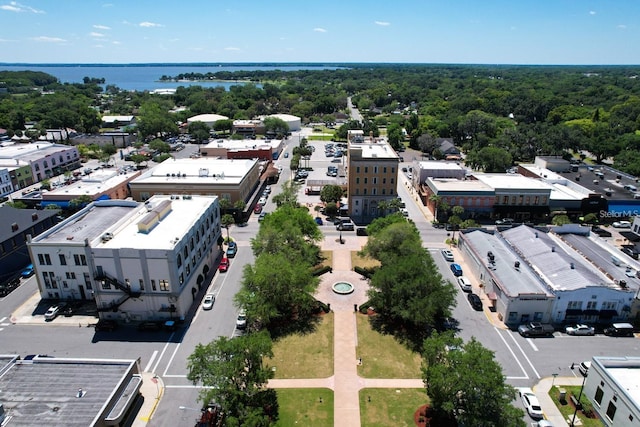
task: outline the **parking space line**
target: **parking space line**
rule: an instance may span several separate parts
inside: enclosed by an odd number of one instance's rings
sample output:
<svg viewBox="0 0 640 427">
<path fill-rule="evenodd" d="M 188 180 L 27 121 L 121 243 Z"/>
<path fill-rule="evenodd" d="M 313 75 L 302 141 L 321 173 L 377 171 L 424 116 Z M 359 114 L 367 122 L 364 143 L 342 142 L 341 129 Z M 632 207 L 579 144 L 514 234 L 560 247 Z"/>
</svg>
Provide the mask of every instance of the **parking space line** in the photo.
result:
<svg viewBox="0 0 640 427">
<path fill-rule="evenodd" d="M 538 379 L 542 378 L 534 367 L 532 363 L 525 353 L 521 346 L 518 344 L 513 335 L 513 334 L 510 333 L 509 335 L 514 343 L 519 349 L 526 360 Z"/>
<path fill-rule="evenodd" d="M 171 365 L 176 354 L 180 347 L 180 343 L 178 343 L 176 347 L 167 364 L 165 371 L 163 372 L 163 376 L 165 376 Z"/>
<path fill-rule="evenodd" d="M 171 340 L 172 334 L 170 338 L 165 344 L 162 351 L 160 356 L 157 360 L 156 364 L 154 366 L 152 371 L 150 372 L 156 372 L 157 369 L 159 364 L 163 357 L 165 352 L 169 345 Z"/>
<path fill-rule="evenodd" d="M 508 376 L 505 378 L 510 379 L 529 379 L 529 377 L 526 372 L 526 371 L 513 351 L 504 338 L 500 332 L 501 330 L 497 328 L 494 327 L 494 330 L 498 335 L 503 342 L 522 371 L 524 375 L 524 377 L 510 377 Z"/>
<path fill-rule="evenodd" d="M 4 317 L 0 319 L 0 322 L 4 322 L 7 318 L 8 317 Z"/>
<path fill-rule="evenodd" d="M 526 340 L 533 349 L 533 350 L 537 352 L 538 351 L 539 351 L 537 347 L 535 345 L 532 339 L 530 338 L 526 338 Z"/>
<path fill-rule="evenodd" d="M 149 361 L 143 372 L 149 372 L 149 370 L 154 361 L 157 356 L 158 352 L 156 349 L 152 354 L 152 356 Z"/>
</svg>

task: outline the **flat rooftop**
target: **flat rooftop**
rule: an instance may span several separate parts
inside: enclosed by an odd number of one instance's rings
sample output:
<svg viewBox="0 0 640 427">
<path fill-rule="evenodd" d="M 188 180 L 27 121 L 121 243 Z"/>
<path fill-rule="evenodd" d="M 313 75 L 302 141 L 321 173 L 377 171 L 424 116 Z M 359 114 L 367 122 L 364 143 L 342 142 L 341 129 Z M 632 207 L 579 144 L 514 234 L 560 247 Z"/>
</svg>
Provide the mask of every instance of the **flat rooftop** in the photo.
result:
<svg viewBox="0 0 640 427">
<path fill-rule="evenodd" d="M 368 159 L 372 159 L 376 158 L 381 159 L 397 159 L 399 162 L 399 156 L 391 147 L 387 142 L 380 142 L 376 143 L 372 142 L 355 143 L 351 142 L 348 147 L 349 152 L 357 151 L 361 151 L 361 158 Z"/>
<path fill-rule="evenodd" d="M 559 238 L 566 242 L 579 253 L 583 256 L 596 268 L 611 278 L 615 282 L 625 281 L 629 289 L 636 290 L 640 290 L 640 279 L 635 277 L 630 277 L 625 274 L 627 264 L 625 260 L 628 256 L 607 243 L 602 241 L 600 237 L 593 235 L 587 236 L 569 233 L 560 235 Z M 612 256 L 614 256 L 622 262 L 622 266 L 616 266 L 612 261 Z M 630 260 L 629 264 L 637 270 L 637 261 Z M 612 283 L 611 285 L 617 288 L 619 287 Z"/>
<path fill-rule="evenodd" d="M 131 371 L 136 360 L 107 360 L 36 358 L 32 360 L 16 360 L 16 356 L 0 356 L 0 399 L 7 414 L 11 417 L 8 426 L 29 426 L 40 425 L 50 427 L 65 427 L 74 426 L 83 427 L 95 425 L 97 417 L 103 412 L 103 408 L 111 402 L 113 393 Z M 84 392 L 81 398 L 76 397 L 80 388 Z"/>
<path fill-rule="evenodd" d="M 544 295 L 550 298 L 555 297 L 541 282 L 538 276 L 512 249 L 497 233 L 479 230 L 464 233 L 464 238 L 467 242 L 466 244 L 474 251 L 477 259 L 482 259 L 487 260 L 487 253 L 490 252 L 494 253 L 495 267 L 491 269 L 491 274 L 495 275 L 499 284 L 505 284 L 508 286 L 502 288 L 505 294 L 514 297 L 521 295 Z M 519 270 L 515 268 L 515 261 L 520 262 Z"/>
<path fill-rule="evenodd" d="M 250 139 L 237 140 L 223 139 L 216 139 L 203 146 L 204 149 L 223 148 L 230 151 L 264 149 L 277 149 L 281 144 L 283 140 L 275 139 L 268 140 L 264 139 L 258 139 L 254 140 Z"/>
<path fill-rule="evenodd" d="M 551 186 L 548 184 L 538 179 L 526 177 L 519 174 L 495 174 L 473 173 L 472 176 L 476 179 L 483 182 L 489 186 L 497 190 L 507 189 L 512 190 L 524 189 L 525 190 L 544 190 L 551 191 Z"/>
<path fill-rule="evenodd" d="M 210 184 L 239 184 L 245 177 L 255 166 L 258 161 L 257 159 L 226 159 L 201 157 L 196 159 L 187 158 L 183 159 L 168 159 L 151 169 L 132 181 L 133 184 Z M 169 192 L 171 187 L 167 187 Z"/>
<path fill-rule="evenodd" d="M 121 173 L 114 169 L 100 169 L 87 176 L 83 176 L 80 180 L 42 193 L 44 201 L 51 197 L 57 200 L 62 197 L 72 199 L 84 195 L 90 196 L 104 192 L 116 187 L 121 184 L 130 180 L 141 172 L 135 171 Z"/>
<path fill-rule="evenodd" d="M 589 286 L 613 286 L 613 281 L 560 239 L 556 236 L 527 226 L 522 225 L 502 232 L 503 237 L 526 261 L 547 284 L 554 291 L 574 290 L 585 288 Z"/>
<path fill-rule="evenodd" d="M 428 161 L 419 161 L 418 164 L 421 169 L 432 170 L 453 170 L 466 171 L 466 169 L 460 165 L 455 162 L 439 161 L 435 161 L 432 160 Z"/>
<path fill-rule="evenodd" d="M 494 193 L 494 189 L 488 185 L 481 181 L 473 180 L 461 180 L 449 178 L 433 178 L 429 177 L 426 181 L 427 185 L 439 193 L 456 192 L 463 191 L 469 193 L 486 193 L 490 195 Z"/>
<path fill-rule="evenodd" d="M 0 148 L 0 158 L 11 159 L 18 159 L 26 161 L 33 160 L 37 160 L 47 155 L 51 155 L 56 153 L 70 150 L 75 147 L 41 141 L 27 144 L 25 143 L 17 143 Z"/>
<path fill-rule="evenodd" d="M 635 404 L 636 407 L 640 406 L 640 358 L 636 357 L 605 357 L 595 356 L 594 362 L 601 365 L 606 373 L 610 376 Z"/>
<path fill-rule="evenodd" d="M 163 249 L 174 249 L 174 238 L 183 236 L 217 198 L 213 196 L 167 196 L 153 196 L 147 204 L 139 202 L 120 200 L 108 200 L 95 202 L 71 217 L 32 240 L 42 244 L 71 243 L 81 244 L 87 238 L 92 248 L 102 248 Z M 164 201 L 169 202 L 170 208 L 157 224 L 147 232 L 141 232 L 138 225 L 145 219 L 150 210 Z M 106 233 L 110 233 L 110 240 L 103 241 L 102 236 Z"/>
</svg>

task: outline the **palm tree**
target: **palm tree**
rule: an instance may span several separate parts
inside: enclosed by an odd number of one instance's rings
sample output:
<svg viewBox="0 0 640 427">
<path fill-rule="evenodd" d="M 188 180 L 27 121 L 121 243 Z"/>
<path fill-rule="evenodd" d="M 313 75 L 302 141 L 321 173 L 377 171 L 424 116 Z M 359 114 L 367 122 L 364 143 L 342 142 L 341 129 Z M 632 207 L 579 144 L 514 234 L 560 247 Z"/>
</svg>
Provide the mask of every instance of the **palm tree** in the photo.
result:
<svg viewBox="0 0 640 427">
<path fill-rule="evenodd" d="M 236 222 L 233 216 L 229 214 L 226 214 L 222 216 L 221 221 L 222 226 L 226 228 L 227 232 L 227 242 L 230 241 L 229 231 L 229 227 Z"/>
<path fill-rule="evenodd" d="M 435 206 L 434 209 L 434 218 L 437 223 L 438 221 L 438 209 L 442 202 L 442 197 L 434 193 L 435 194 L 430 195 L 429 197 L 429 201 L 433 202 Z"/>
</svg>

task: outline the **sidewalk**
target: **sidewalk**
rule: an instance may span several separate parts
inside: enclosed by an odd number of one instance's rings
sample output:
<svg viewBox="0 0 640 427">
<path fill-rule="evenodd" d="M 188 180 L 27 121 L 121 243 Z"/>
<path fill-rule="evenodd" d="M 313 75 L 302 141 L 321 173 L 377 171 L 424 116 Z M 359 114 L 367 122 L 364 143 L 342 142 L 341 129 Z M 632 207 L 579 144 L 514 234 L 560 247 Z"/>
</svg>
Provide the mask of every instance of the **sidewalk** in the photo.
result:
<svg viewBox="0 0 640 427">
<path fill-rule="evenodd" d="M 552 384 L 559 387 L 562 386 L 581 386 L 584 379 L 577 377 L 556 377 L 555 379 L 552 377 L 548 377 L 540 380 L 533 388 L 533 390 L 537 397 L 543 410 L 546 419 L 552 423 L 556 427 L 569 425 L 572 419 L 566 420 L 549 395 L 549 391 L 552 387 Z M 576 417 L 576 425 L 580 425 Z"/>
</svg>

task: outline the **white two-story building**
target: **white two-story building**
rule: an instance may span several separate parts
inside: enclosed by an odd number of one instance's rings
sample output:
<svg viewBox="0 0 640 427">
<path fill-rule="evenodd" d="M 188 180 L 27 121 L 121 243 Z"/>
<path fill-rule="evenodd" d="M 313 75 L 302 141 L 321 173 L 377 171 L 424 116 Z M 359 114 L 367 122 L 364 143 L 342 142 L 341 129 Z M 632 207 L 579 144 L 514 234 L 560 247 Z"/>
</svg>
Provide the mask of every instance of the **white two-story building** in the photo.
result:
<svg viewBox="0 0 640 427">
<path fill-rule="evenodd" d="M 154 196 L 144 203 L 124 200 L 96 201 L 58 225 L 28 241 L 29 252 L 33 263 L 42 299 L 94 299 L 101 318 L 127 321 L 180 319 L 187 313 L 220 253 L 218 243 L 221 233 L 219 208 L 217 196 Z"/>
</svg>

